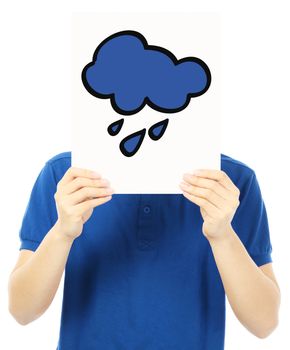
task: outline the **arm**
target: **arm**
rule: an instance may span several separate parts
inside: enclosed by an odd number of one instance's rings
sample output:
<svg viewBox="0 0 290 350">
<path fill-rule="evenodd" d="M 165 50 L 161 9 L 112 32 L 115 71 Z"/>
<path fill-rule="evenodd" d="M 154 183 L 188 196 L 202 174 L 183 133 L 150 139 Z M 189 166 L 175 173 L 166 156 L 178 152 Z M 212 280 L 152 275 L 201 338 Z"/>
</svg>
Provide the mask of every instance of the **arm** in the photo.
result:
<svg viewBox="0 0 290 350">
<path fill-rule="evenodd" d="M 52 302 L 60 282 L 73 241 L 82 233 L 83 225 L 90 217 L 93 211 L 93 208 L 106 202 L 111 199 L 113 191 L 107 180 L 101 178 L 100 175 L 94 175 L 88 170 L 70 167 L 57 186 L 57 191 L 54 196 L 57 205 L 58 218 L 55 224 L 45 236 L 38 247 L 35 252 L 30 254 L 25 250 L 21 252 L 18 262 L 10 275 L 8 287 L 9 301 L 9 311 L 20 324 L 25 325 L 42 315 Z"/>
<path fill-rule="evenodd" d="M 249 255 L 237 234 L 233 229 L 231 223 L 236 210 L 240 204 L 239 199 L 239 190 L 232 182 L 225 172 L 213 170 L 201 170 L 194 175 L 185 173 L 184 178 L 185 182 L 180 184 L 184 196 L 196 204 L 200 206 L 200 210 L 204 220 L 203 227 L 203 233 L 208 240 L 227 296 L 230 304 L 235 314 L 239 320 L 247 329 L 260 338 L 264 338 L 274 330 L 278 323 L 278 316 L 280 301 L 280 291 L 272 270 L 268 267 L 259 268 Z"/>
<path fill-rule="evenodd" d="M 51 303 L 59 285 L 73 240 L 62 233 L 56 223 L 47 234 L 35 252 L 28 255 L 26 250 L 21 252 L 20 260 L 25 259 L 25 262 L 16 267 L 12 272 L 10 276 L 8 288 L 9 294 L 9 311 L 20 324 L 24 325 L 39 317 L 44 313 Z"/>
<path fill-rule="evenodd" d="M 254 262 L 251 258 L 237 235 L 231 227 L 222 239 L 209 239 L 212 250 L 223 284 L 228 300 L 236 316 L 243 325 L 252 333 L 261 338 L 268 336 L 276 327 L 278 323 L 278 314 L 280 302 L 280 292 L 277 283 L 266 275 Z"/>
</svg>

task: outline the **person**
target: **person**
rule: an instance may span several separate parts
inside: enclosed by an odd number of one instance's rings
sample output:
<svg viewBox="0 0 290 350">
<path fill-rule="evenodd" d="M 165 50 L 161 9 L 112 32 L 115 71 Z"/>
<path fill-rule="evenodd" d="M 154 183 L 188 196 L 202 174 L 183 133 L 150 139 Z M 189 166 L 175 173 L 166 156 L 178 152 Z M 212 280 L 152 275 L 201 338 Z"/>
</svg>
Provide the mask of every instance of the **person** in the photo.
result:
<svg viewBox="0 0 290 350">
<path fill-rule="evenodd" d="M 265 338 L 277 327 L 279 315 L 280 291 L 273 269 L 272 250 L 266 209 L 255 171 L 245 164 L 221 153 L 221 170 L 200 169 L 194 173 L 184 174 L 180 184 L 183 193 L 173 194 L 115 194 L 110 183 L 99 174 L 92 171 L 71 166 L 71 152 L 63 152 L 47 160 L 35 182 L 25 212 L 19 234 L 21 241 L 19 257 L 9 279 L 9 312 L 23 326 L 35 320 L 45 312 L 53 300 L 62 276 L 65 270 L 61 320 L 57 350 L 90 350 L 94 349 L 111 350 L 153 350 L 170 349 L 220 350 L 224 348 L 225 325 L 225 296 L 242 325 L 259 338 Z"/>
</svg>

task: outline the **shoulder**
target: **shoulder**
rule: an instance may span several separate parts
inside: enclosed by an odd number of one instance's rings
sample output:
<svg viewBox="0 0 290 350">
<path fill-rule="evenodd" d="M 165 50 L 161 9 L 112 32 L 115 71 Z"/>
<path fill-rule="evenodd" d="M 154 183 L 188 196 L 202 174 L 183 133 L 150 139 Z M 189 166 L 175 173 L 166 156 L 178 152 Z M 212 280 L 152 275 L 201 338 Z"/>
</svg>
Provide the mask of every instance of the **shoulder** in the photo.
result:
<svg viewBox="0 0 290 350">
<path fill-rule="evenodd" d="M 71 151 L 66 151 L 68 152 L 62 152 L 55 155 L 50 158 L 46 161 L 46 165 L 52 168 L 55 178 L 57 182 L 61 179 L 66 172 L 71 166 Z"/>
<path fill-rule="evenodd" d="M 225 171 L 226 170 L 227 170 L 232 173 L 238 173 L 247 176 L 252 176 L 254 173 L 254 169 L 253 169 L 247 164 L 241 161 L 227 155 L 223 154 L 221 154 L 221 169 Z"/>
<path fill-rule="evenodd" d="M 62 152 L 55 155 L 48 159 L 47 162 L 51 164 L 49 165 L 55 166 L 59 165 L 61 163 L 71 162 L 71 152 L 69 151 L 65 152 Z"/>
<path fill-rule="evenodd" d="M 256 175 L 254 169 L 244 162 L 224 154 L 221 154 L 221 170 L 222 170 L 230 177 L 233 182 L 240 190 L 244 190 L 252 181 L 253 179 Z"/>
</svg>

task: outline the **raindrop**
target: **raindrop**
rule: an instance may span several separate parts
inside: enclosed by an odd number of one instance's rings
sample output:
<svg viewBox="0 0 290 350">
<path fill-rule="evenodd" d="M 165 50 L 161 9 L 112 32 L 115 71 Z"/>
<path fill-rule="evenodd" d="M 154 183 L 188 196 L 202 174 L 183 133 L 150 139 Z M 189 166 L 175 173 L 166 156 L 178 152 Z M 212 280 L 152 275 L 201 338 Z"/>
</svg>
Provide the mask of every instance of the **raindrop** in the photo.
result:
<svg viewBox="0 0 290 350">
<path fill-rule="evenodd" d="M 163 135 L 167 127 L 169 119 L 168 118 L 155 124 L 151 126 L 149 130 L 148 129 L 148 133 L 151 139 L 157 141 L 155 140 L 159 140 Z"/>
<path fill-rule="evenodd" d="M 120 131 L 123 125 L 124 121 L 124 119 L 120 119 L 120 120 L 114 122 L 108 126 L 107 130 L 110 135 L 113 136 L 117 135 Z"/>
<path fill-rule="evenodd" d="M 130 157 L 134 155 L 139 149 L 142 143 L 145 136 L 146 131 L 145 127 L 144 129 L 138 131 L 125 137 L 120 143 L 119 147 L 123 155 Z"/>
</svg>

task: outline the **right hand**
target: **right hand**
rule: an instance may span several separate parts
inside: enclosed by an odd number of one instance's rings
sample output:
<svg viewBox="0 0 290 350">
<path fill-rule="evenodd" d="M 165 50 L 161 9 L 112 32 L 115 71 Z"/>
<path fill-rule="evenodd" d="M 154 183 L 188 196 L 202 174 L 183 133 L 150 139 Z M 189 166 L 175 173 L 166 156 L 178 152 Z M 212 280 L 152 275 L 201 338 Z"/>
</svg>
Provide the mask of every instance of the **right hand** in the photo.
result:
<svg viewBox="0 0 290 350">
<path fill-rule="evenodd" d="M 109 181 L 101 178 L 101 175 L 93 175 L 93 172 L 89 170 L 74 167 L 70 167 L 64 175 L 57 185 L 57 190 L 54 196 L 58 214 L 58 219 L 56 223 L 62 234 L 73 240 L 79 236 L 82 232 L 84 223 L 89 219 L 93 212 L 94 207 L 98 206 L 110 200 L 114 191 L 109 185 Z"/>
</svg>

